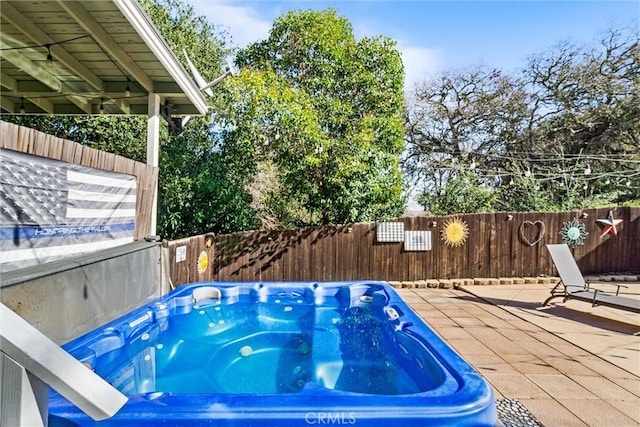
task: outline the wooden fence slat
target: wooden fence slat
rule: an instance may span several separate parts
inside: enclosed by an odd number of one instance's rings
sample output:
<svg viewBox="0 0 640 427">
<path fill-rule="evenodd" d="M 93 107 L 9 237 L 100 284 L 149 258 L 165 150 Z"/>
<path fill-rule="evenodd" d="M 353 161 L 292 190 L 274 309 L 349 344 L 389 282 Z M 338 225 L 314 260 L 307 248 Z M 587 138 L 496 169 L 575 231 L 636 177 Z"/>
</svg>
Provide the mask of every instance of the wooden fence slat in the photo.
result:
<svg viewBox="0 0 640 427">
<path fill-rule="evenodd" d="M 545 247 L 549 243 L 563 243 L 559 232 L 565 223 L 577 217 L 584 224 L 589 234 L 584 245 L 571 249 L 584 274 L 624 272 L 640 272 L 640 207 L 619 207 L 614 210 L 614 217 L 623 220 L 617 236 L 610 235 L 600 238 L 601 228 L 597 222 L 597 218 L 606 218 L 608 208 L 564 212 L 490 213 L 457 216 L 469 224 L 469 237 L 463 246 L 449 247 L 443 243 L 440 234 L 444 221 L 456 216 L 438 217 L 402 218 L 406 230 L 432 230 L 432 251 L 417 252 L 404 251 L 402 242 L 392 243 L 376 242 L 376 223 L 310 228 L 299 230 L 239 233 L 214 237 L 214 248 L 210 253 L 211 275 L 199 277 L 187 269 L 194 268 L 203 238 L 199 236 L 168 243 L 172 255 L 177 245 L 187 245 L 191 257 L 189 262 L 176 265 L 171 257 L 171 276 L 175 285 L 204 278 L 222 281 L 302 281 L 365 280 L 412 281 L 424 279 L 496 277 L 522 277 L 557 274 Z M 533 223 L 540 221 L 544 224 L 545 232 L 538 241 L 531 245 L 520 237 L 520 226 L 526 221 Z M 530 242 L 537 237 L 536 233 L 529 235 Z M 587 214 L 587 218 L 581 218 L 582 211 Z M 507 221 L 508 213 L 514 217 Z"/>
</svg>

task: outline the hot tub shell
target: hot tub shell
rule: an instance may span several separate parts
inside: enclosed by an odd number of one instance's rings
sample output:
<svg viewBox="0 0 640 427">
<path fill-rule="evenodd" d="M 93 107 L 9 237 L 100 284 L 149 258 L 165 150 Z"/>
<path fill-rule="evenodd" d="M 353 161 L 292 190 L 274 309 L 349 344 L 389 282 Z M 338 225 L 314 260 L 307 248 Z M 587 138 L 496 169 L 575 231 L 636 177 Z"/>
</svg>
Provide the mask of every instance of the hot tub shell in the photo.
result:
<svg viewBox="0 0 640 427">
<path fill-rule="evenodd" d="M 49 425 L 54 427 L 79 425 L 130 426 L 170 425 L 189 426 L 291 426 L 314 425 L 414 426 L 438 425 L 477 426 L 499 424 L 492 389 L 479 373 L 439 337 L 401 298 L 386 282 L 366 282 L 269 283 L 198 283 L 182 286 L 150 304 L 133 311 L 64 345 L 65 349 L 127 395 L 130 399 L 113 418 L 97 423 L 52 390 L 49 401 Z M 185 315 L 196 312 L 209 317 L 201 335 L 190 322 L 187 334 L 200 334 L 198 346 L 208 346 L 213 362 L 206 360 L 207 350 L 194 363 L 208 364 L 204 375 L 203 390 L 199 390 L 195 378 L 163 386 L 163 379 L 157 376 L 159 353 L 177 351 L 179 345 L 162 348 L 159 337 L 170 327 L 178 328 Z M 266 350 L 259 356 L 259 349 L 274 349 L 281 343 L 284 347 L 278 353 L 281 357 L 289 347 L 294 349 L 284 365 L 294 372 L 305 371 L 307 375 L 290 384 L 288 377 L 280 380 Z M 229 317 L 211 318 L 226 310 L 231 313 L 242 302 L 250 305 L 259 322 L 260 329 L 241 329 L 242 322 L 254 320 Z M 389 379 L 377 377 L 373 361 L 360 363 L 359 354 L 365 350 L 396 365 Z M 243 363 L 251 357 L 264 357 L 264 362 L 254 385 L 241 376 Z M 367 315 L 358 318 L 361 324 L 335 318 L 337 312 Z M 374 338 L 366 337 L 371 325 L 361 319 L 373 319 L 380 332 Z M 243 331 L 226 342 L 213 338 L 227 336 L 229 327 Z M 168 367 L 165 371 L 179 372 L 182 365 Z"/>
</svg>

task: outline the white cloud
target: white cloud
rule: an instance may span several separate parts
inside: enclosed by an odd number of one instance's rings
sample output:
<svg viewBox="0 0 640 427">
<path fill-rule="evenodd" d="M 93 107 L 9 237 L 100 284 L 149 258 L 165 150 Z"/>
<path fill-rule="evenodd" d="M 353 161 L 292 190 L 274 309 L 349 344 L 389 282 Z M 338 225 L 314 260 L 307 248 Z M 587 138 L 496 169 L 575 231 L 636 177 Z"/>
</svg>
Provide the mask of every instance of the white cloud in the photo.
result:
<svg viewBox="0 0 640 427">
<path fill-rule="evenodd" d="M 192 4 L 197 14 L 204 15 L 212 23 L 228 31 L 232 38 L 232 43 L 238 47 L 244 47 L 250 43 L 267 38 L 274 19 L 285 11 L 280 9 L 266 10 L 253 7 L 238 5 L 228 1 L 194 0 Z M 443 54 L 436 49 L 413 45 L 397 39 L 398 43 L 397 48 L 401 53 L 405 71 L 405 90 L 410 91 L 416 83 L 436 74 L 443 69 Z M 353 25 L 356 38 L 383 34 L 376 25 L 359 18 Z M 277 8 L 277 2 L 272 5 Z"/>
<path fill-rule="evenodd" d="M 398 41 L 398 49 L 402 55 L 402 59 L 405 69 L 405 91 L 411 91 L 416 83 L 435 76 L 443 67 L 443 61 L 442 54 L 439 50 L 425 47 L 410 46 Z"/>
<path fill-rule="evenodd" d="M 273 20 L 260 15 L 256 10 L 249 7 L 236 6 L 231 3 L 214 1 L 197 0 L 192 3 L 197 14 L 206 16 L 209 22 L 222 28 L 228 31 L 231 36 L 233 45 L 243 48 L 250 43 L 267 38 L 272 25 Z"/>
</svg>

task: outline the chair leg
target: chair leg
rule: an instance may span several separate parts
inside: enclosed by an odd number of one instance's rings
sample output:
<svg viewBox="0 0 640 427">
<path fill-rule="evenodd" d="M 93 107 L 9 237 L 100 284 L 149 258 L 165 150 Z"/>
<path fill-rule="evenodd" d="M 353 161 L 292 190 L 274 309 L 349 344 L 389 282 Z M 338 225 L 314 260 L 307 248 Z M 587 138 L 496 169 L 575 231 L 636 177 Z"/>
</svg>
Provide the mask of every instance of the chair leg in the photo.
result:
<svg viewBox="0 0 640 427">
<path fill-rule="evenodd" d="M 548 297 L 542 304 L 542 306 L 546 306 L 552 299 L 560 297 L 564 297 L 564 301 L 562 302 L 566 302 L 567 296 L 564 294 L 556 294 Z"/>
<path fill-rule="evenodd" d="M 554 294 L 556 290 L 562 283 L 562 281 L 559 281 L 550 292 L 553 294 Z"/>
<path fill-rule="evenodd" d="M 557 297 L 564 296 L 566 302 L 566 294 L 567 296 L 566 288 L 564 291 L 560 291 L 562 292 L 557 291 L 558 287 L 562 285 L 564 286 L 562 281 L 559 281 L 552 289 L 550 292 L 551 294 L 542 304 L 542 306 L 546 306 L 550 300 Z"/>
</svg>

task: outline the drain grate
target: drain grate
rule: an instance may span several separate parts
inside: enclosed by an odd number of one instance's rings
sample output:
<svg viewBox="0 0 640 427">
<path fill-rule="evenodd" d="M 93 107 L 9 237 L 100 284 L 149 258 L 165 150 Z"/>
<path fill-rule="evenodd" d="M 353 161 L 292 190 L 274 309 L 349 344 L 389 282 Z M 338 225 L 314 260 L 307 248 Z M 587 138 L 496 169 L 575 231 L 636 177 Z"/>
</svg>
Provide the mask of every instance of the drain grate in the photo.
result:
<svg viewBox="0 0 640 427">
<path fill-rule="evenodd" d="M 503 423 L 504 427 L 544 427 L 527 409 L 522 403 L 514 399 L 497 399 L 496 403 L 498 415 L 498 419 Z"/>
</svg>

